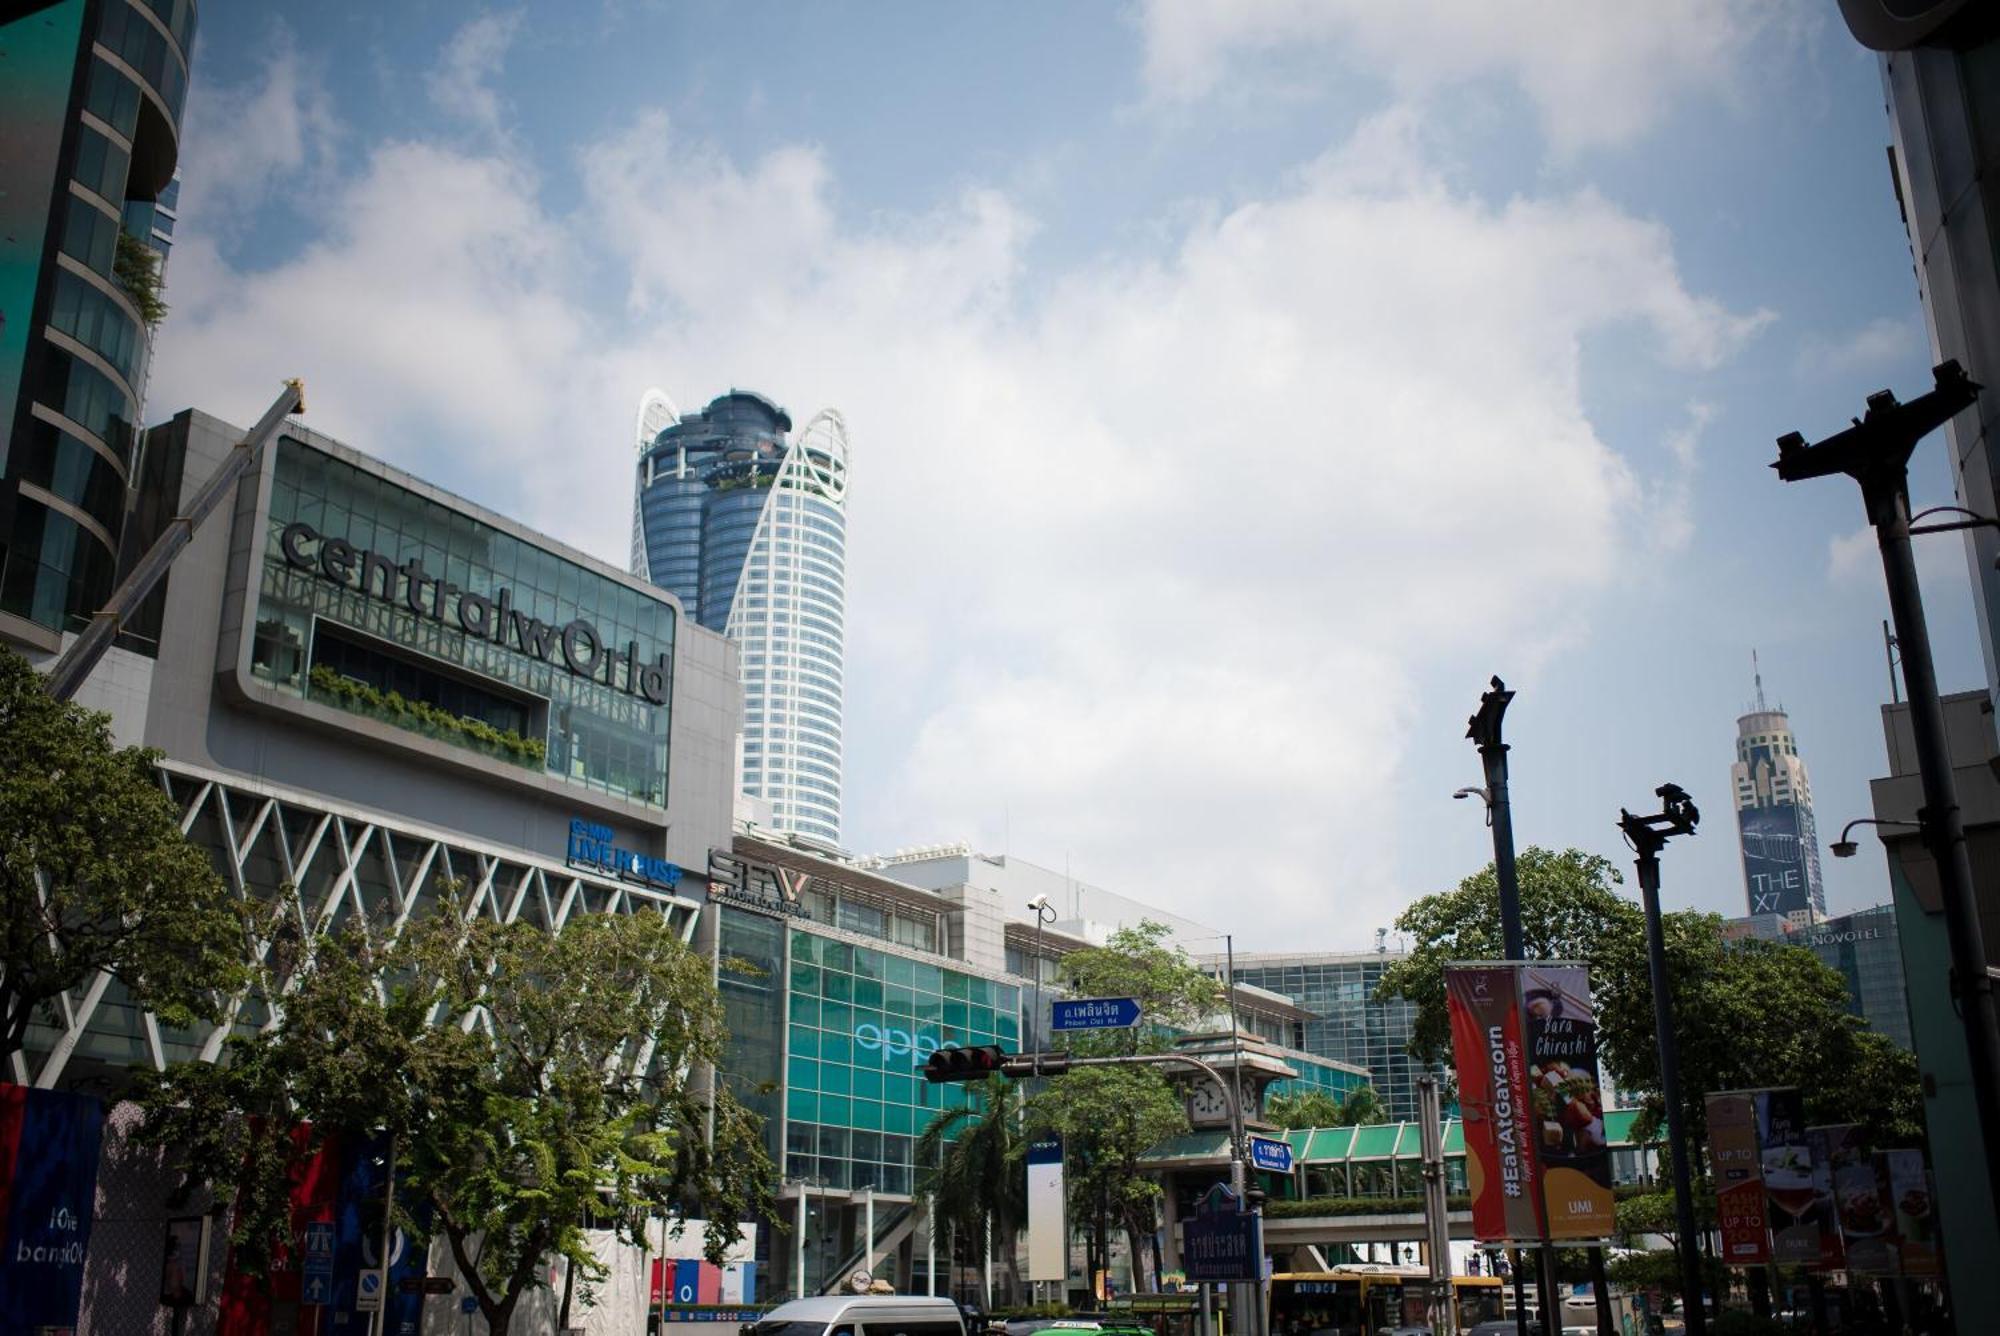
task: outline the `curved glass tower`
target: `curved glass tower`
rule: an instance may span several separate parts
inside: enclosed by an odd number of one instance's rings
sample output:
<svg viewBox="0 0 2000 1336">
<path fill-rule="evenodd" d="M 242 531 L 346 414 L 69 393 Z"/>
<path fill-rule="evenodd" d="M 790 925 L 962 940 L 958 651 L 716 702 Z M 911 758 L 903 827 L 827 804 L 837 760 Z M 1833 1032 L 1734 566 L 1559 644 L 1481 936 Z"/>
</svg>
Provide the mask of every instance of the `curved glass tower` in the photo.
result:
<svg viewBox="0 0 2000 1336">
<path fill-rule="evenodd" d="M 741 780 L 745 794 L 771 802 L 775 827 L 838 844 L 840 823 L 845 601 L 845 510 L 849 450 L 839 413 L 825 409 L 791 439 L 792 419 L 760 394 L 734 390 L 662 429 L 641 448 L 635 481 L 633 570 L 678 595 L 689 618 L 729 636 L 740 648 L 745 701 Z M 654 390 L 641 402 L 641 431 L 667 398 Z"/>
</svg>

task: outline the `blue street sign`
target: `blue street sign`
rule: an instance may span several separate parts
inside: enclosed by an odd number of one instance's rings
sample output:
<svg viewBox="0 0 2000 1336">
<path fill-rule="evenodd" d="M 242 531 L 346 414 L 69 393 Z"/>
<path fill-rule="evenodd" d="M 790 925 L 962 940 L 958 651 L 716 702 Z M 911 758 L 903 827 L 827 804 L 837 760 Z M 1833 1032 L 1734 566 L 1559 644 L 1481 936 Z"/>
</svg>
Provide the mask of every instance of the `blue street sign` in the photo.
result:
<svg viewBox="0 0 2000 1336">
<path fill-rule="evenodd" d="M 301 1304 L 326 1306 L 331 1300 L 331 1274 L 306 1273 L 302 1275 L 301 1288 Z"/>
<path fill-rule="evenodd" d="M 1288 1174 L 1292 1171 L 1293 1159 L 1292 1149 L 1286 1141 L 1252 1135 L 1248 1139 L 1252 1164 L 1258 1169 L 1281 1174 Z"/>
<path fill-rule="evenodd" d="M 468 1295 L 461 1298 L 460 1307 L 461 1312 L 468 1315 L 476 1313 L 479 1308 L 478 1300 L 472 1296 Z"/>
<path fill-rule="evenodd" d="M 1131 998 L 1100 998 L 1092 999 L 1058 1000 L 1052 1002 L 1051 1029 L 1056 1032 L 1130 1028 L 1140 1023 L 1141 1011 L 1138 1001 Z"/>
<path fill-rule="evenodd" d="M 1182 1264 L 1187 1280 L 1194 1282 L 1258 1281 L 1261 1274 L 1261 1248 L 1258 1233 L 1258 1217 L 1247 1213 L 1233 1214 L 1219 1213 L 1192 1217 L 1183 1221 Z"/>
</svg>

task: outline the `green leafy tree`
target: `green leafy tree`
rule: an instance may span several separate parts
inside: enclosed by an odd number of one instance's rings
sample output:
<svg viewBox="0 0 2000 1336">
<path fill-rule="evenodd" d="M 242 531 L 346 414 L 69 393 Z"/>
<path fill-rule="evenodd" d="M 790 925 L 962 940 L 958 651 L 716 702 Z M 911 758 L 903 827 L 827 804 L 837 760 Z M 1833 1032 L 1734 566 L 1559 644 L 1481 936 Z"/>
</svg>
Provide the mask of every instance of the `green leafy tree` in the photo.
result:
<svg viewBox="0 0 2000 1336">
<path fill-rule="evenodd" d="M 1921 1134 L 1920 1094 L 1914 1061 L 1848 1014 L 1845 979 L 1804 948 L 1756 941 L 1724 942 L 1717 915 L 1685 911 L 1663 914 L 1662 931 L 1688 1124 L 1698 1148 L 1705 1133 L 1705 1092 L 1767 1086 L 1800 1087 L 1812 1121 L 1860 1121 L 1881 1144 L 1909 1144 Z M 1575 960 L 1589 964 L 1597 1009 L 1599 1055 L 1622 1092 L 1644 1096 L 1647 1110 L 1637 1134 L 1646 1141 L 1665 1114 L 1660 1099 L 1654 1008 L 1643 914 L 1615 889 L 1623 879 L 1610 861 L 1595 855 L 1530 847 L 1518 856 L 1524 940 L 1529 958 Z M 1385 972 L 1377 996 L 1410 1000 L 1419 1007 L 1410 1051 L 1428 1060 L 1450 1060 L 1450 1038 L 1443 982 L 1446 961 L 1501 958 L 1497 884 L 1491 864 L 1450 891 L 1421 899 L 1407 909 L 1396 925 L 1415 942 L 1409 956 Z"/>
<path fill-rule="evenodd" d="M 113 745 L 108 716 L 50 698 L 34 668 L 14 652 L 0 649 L 0 901 L 0 1069 L 24 1045 L 29 1024 L 39 1015 L 59 1024 L 52 1012 L 57 998 L 106 971 L 124 986 L 133 1001 L 175 1027 L 216 1020 L 242 976 L 244 933 L 235 903 L 205 852 L 187 841 L 155 769 L 159 753 Z"/>
<path fill-rule="evenodd" d="M 707 1218 L 706 1254 L 718 1261 L 767 1196 L 771 1167 L 754 1120 L 724 1091 L 711 1092 L 694 1078 L 720 1060 L 724 1038 L 721 1004 L 707 966 L 660 914 L 584 915 L 553 935 L 531 924 L 465 918 L 455 892 L 391 944 L 375 948 L 358 922 L 329 937 L 304 933 L 284 916 L 259 989 L 282 1007 L 276 1026 L 230 1043 L 222 1064 L 177 1066 L 146 1092 L 148 1137 L 173 1148 L 189 1171 L 237 1189 L 244 1203 L 234 1235 L 248 1257 L 264 1259 L 285 1242 L 284 1170 L 327 1135 L 389 1133 L 406 1179 L 396 1202 L 402 1228 L 443 1236 L 492 1330 L 507 1332 L 523 1295 L 542 1284 L 548 1258 L 560 1254 L 588 1286 L 605 1273 L 583 1233 L 596 1220 L 634 1242 L 648 1215 Z M 429 1225 L 409 1207 L 428 1205 Z"/>
<path fill-rule="evenodd" d="M 1155 1067 L 1084 1068 L 1050 1080 L 1027 1104 L 1032 1129 L 1057 1132 L 1064 1138 L 1066 1183 L 1072 1219 L 1091 1222 L 1094 1267 L 1106 1265 L 1111 1227 L 1124 1228 L 1135 1259 L 1142 1257 L 1142 1241 L 1153 1238 L 1160 1189 L 1156 1178 L 1143 1169 L 1140 1157 L 1163 1140 L 1188 1130 L 1183 1101 L 1165 1072 Z M 1144 1022 L 1131 1030 L 1063 1036 L 1059 1047 L 1080 1057 L 1164 1052 L 1172 1047 L 1171 1034 L 1193 1030 L 1222 1012 L 1222 985 L 1170 942 L 1167 926 L 1148 920 L 1112 934 L 1103 947 L 1075 951 L 1063 957 L 1058 976 L 1068 994 L 1079 997 L 1131 997 L 1139 1003 Z"/>
<path fill-rule="evenodd" d="M 1265 1117 L 1282 1128 L 1288 1130 L 1320 1127 L 1332 1127 L 1379 1124 L 1387 1121 L 1387 1111 L 1373 1085 L 1362 1085 L 1339 1097 L 1326 1090 L 1310 1089 L 1268 1096 L 1265 1103 Z"/>
<path fill-rule="evenodd" d="M 922 1130 L 915 1149 L 919 1193 L 931 1195 L 935 1220 L 949 1226 L 958 1252 L 978 1256 L 990 1231 L 998 1257 L 1011 1260 L 1013 1250 L 1005 1246 L 1024 1224 L 1026 1215 L 1025 1147 L 1022 1135 L 1022 1101 L 1020 1089 L 1010 1081 L 995 1075 L 974 1087 L 975 1103 L 942 1109 Z"/>
</svg>

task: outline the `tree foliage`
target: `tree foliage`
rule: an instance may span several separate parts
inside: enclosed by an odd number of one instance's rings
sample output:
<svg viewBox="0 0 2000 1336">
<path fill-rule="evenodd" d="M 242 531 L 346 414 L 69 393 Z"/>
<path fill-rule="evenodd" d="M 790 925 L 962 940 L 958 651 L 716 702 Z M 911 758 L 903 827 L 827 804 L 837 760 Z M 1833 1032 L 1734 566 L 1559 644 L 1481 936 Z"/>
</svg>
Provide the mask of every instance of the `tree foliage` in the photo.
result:
<svg viewBox="0 0 2000 1336">
<path fill-rule="evenodd" d="M 1012 1081 L 994 1075 L 975 1087 L 976 1103 L 942 1109 L 921 1132 L 915 1150 L 918 1192 L 932 1196 L 934 1218 L 950 1226 L 957 1241 L 977 1249 L 991 1229 L 991 1238 L 1010 1241 L 1026 1219 L 1025 1148 L 1021 1130 L 1022 1102 L 1020 1089 Z"/>
<path fill-rule="evenodd" d="M 697 1079 L 722 1057 L 722 1006 L 707 965 L 661 914 L 583 915 L 553 935 L 533 925 L 466 917 L 454 891 L 385 946 L 353 920 L 330 933 L 307 932 L 293 907 L 277 915 L 260 989 L 280 1007 L 275 1026 L 231 1041 L 222 1064 L 176 1066 L 147 1090 L 148 1137 L 173 1148 L 190 1174 L 237 1188 L 241 1205 L 234 1236 L 245 1257 L 265 1260 L 286 1241 L 282 1182 L 291 1164 L 330 1136 L 392 1135 L 399 1169 L 398 1223 L 417 1236 L 442 1235 L 493 1331 L 507 1331 L 522 1296 L 543 1281 L 549 1256 L 565 1256 L 587 1284 L 604 1273 L 584 1237 L 586 1223 L 605 1222 L 634 1242 L 648 1215 L 707 1218 L 706 1253 L 717 1261 L 735 1240 L 739 1223 L 766 1204 L 771 1167 L 753 1118 L 727 1094 Z"/>
<path fill-rule="evenodd" d="M 1705 1092 L 1771 1086 L 1801 1088 L 1810 1120 L 1862 1122 L 1877 1145 L 1912 1145 L 1922 1139 L 1921 1100 L 1915 1061 L 1848 1014 L 1845 979 L 1804 948 L 1758 941 L 1724 942 L 1718 915 L 1683 911 L 1662 915 L 1662 932 L 1687 1120 L 1697 1144 L 1705 1134 Z M 1640 1120 L 1639 1137 L 1646 1140 L 1661 1117 L 1655 1017 L 1643 913 L 1615 889 L 1623 880 L 1609 860 L 1572 849 L 1559 854 L 1532 846 L 1517 857 L 1525 948 L 1530 957 L 1588 963 L 1597 1007 L 1599 1056 L 1622 1092 L 1643 1097 L 1649 1116 Z M 1443 984 L 1445 962 L 1501 958 L 1497 884 L 1491 864 L 1453 890 L 1423 898 L 1408 908 L 1396 925 L 1415 941 L 1411 954 L 1385 972 L 1377 996 L 1408 999 L 1419 1007 L 1410 1050 L 1429 1060 L 1450 1060 L 1450 1042 Z"/>
<path fill-rule="evenodd" d="M 1268 1096 L 1265 1102 L 1265 1117 L 1285 1130 L 1379 1124 L 1388 1121 L 1387 1111 L 1373 1085 L 1362 1085 L 1340 1097 L 1326 1090 L 1310 1089 Z"/>
<path fill-rule="evenodd" d="M 127 989 L 134 1004 L 155 1011 L 168 1026 L 220 1018 L 227 995 L 241 981 L 244 934 L 235 903 L 205 852 L 187 841 L 155 769 L 159 753 L 113 745 L 107 716 L 49 697 L 36 671 L 17 654 L 0 648 L 0 902 L 0 1065 L 23 1047 L 29 1023 L 40 1015 L 59 1025 L 52 1008 L 60 994 L 83 987 L 100 971 L 107 971 Z"/>
</svg>

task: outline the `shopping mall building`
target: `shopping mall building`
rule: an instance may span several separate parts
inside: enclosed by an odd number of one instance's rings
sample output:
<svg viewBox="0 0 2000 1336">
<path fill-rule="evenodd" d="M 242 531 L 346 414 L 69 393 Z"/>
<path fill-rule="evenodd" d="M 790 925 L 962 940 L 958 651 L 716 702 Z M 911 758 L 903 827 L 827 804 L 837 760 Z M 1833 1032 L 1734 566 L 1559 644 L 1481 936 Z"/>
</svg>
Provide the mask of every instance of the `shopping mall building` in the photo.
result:
<svg viewBox="0 0 2000 1336">
<path fill-rule="evenodd" d="M 1021 1044 L 1037 971 L 1119 925 L 1081 918 L 1043 926 L 1001 886 L 909 884 L 895 859 L 860 860 L 738 820 L 734 794 L 741 697 L 734 647 L 685 618 L 673 594 L 326 437 L 292 424 L 177 560 L 167 580 L 86 685 L 81 700 L 111 713 L 118 740 L 159 748 L 161 781 L 233 889 L 259 897 L 291 882 L 324 922 L 392 934 L 456 879 L 476 912 L 558 928 L 575 914 L 659 909 L 715 964 L 732 1034 L 723 1079 L 764 1118 L 784 1230 L 758 1230 L 758 1298 L 819 1287 L 851 1272 L 872 1219 L 875 1269 L 904 1287 L 921 1287 L 930 1247 L 912 1204 L 914 1144 L 932 1118 L 971 1097 L 964 1087 L 926 1085 L 920 1068 L 940 1044 Z M 116 982 L 103 977 L 62 1002 L 59 1024 L 33 1030 L 14 1079 L 115 1097 L 134 1068 L 219 1054 L 230 1025 L 178 1030 L 131 1006 Z M 244 433 L 191 410 L 149 433 L 131 540 L 142 551 Z M 1298 1052 L 1287 1042 L 1311 1016 L 1279 995 L 1239 988 L 1241 1020 L 1290 1080 L 1342 1092 L 1368 1081 L 1366 1070 Z"/>
</svg>

